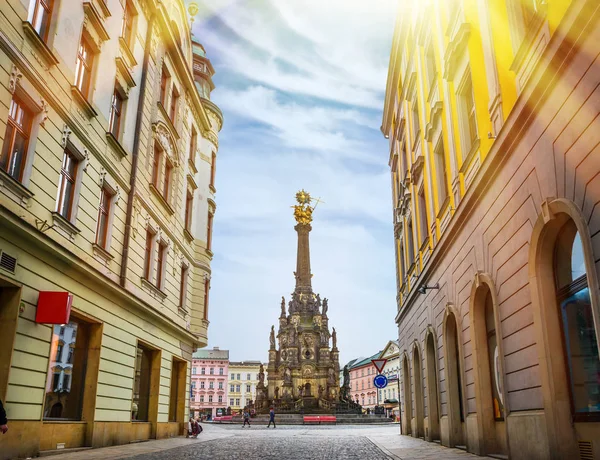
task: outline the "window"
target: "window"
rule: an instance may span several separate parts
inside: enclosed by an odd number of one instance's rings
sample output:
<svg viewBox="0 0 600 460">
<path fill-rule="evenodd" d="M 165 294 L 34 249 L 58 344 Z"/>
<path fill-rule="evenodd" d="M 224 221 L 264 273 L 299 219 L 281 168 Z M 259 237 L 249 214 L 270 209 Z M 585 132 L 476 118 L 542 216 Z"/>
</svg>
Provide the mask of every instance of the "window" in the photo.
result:
<svg viewBox="0 0 600 460">
<path fill-rule="evenodd" d="M 572 412 L 575 421 L 596 420 L 600 414 L 600 382 L 597 377 L 600 373 L 600 361 L 595 330 L 583 249 L 581 238 L 573 221 L 568 221 L 561 230 L 555 248 L 555 281 L 563 338 L 565 363 L 568 373 Z"/>
<path fill-rule="evenodd" d="M 61 340 L 60 339 L 56 348 L 56 354 L 55 361 L 59 363 L 63 362 L 62 361 L 62 357 L 64 346 L 64 342 Z"/>
<path fill-rule="evenodd" d="M 423 245 L 428 235 L 428 227 L 426 205 L 424 187 L 421 187 L 418 194 L 419 218 L 420 245 Z"/>
<path fill-rule="evenodd" d="M 121 35 L 128 46 L 132 49 L 133 23 L 135 15 L 129 0 L 127 0 L 125 3 L 124 13 L 122 25 Z"/>
<path fill-rule="evenodd" d="M 232 383 L 230 386 L 230 392 L 234 392 L 235 388 L 235 387 Z"/>
<path fill-rule="evenodd" d="M 210 279 L 206 278 L 204 282 L 205 293 L 204 302 L 204 319 L 208 321 L 208 313 L 209 299 L 210 283 Z M 236 379 L 240 380 L 240 375 L 238 374 Z"/>
<path fill-rule="evenodd" d="M 237 398 L 235 400 L 235 406 L 239 406 L 240 404 L 240 400 L 241 399 Z"/>
<path fill-rule="evenodd" d="M 193 198 L 193 193 L 189 190 L 188 190 L 186 195 L 185 210 L 185 229 L 191 232 L 192 220 Z"/>
<path fill-rule="evenodd" d="M 159 184 L 160 172 L 161 165 L 162 163 L 163 151 L 156 141 L 154 148 L 153 166 L 152 171 L 152 183 L 157 189 Z"/>
<path fill-rule="evenodd" d="M 209 382 L 209 389 L 214 389 L 214 382 L 210 381 L 212 382 Z"/>
<path fill-rule="evenodd" d="M 201 374 L 204 375 L 205 375 L 205 369 L 203 366 L 201 369 Z"/>
<path fill-rule="evenodd" d="M 251 380 L 251 375 L 249 372 L 246 376 L 246 380 Z"/>
<path fill-rule="evenodd" d="M 58 191 L 57 212 L 64 218 L 71 221 L 74 207 L 73 203 L 75 195 L 75 188 L 77 176 L 77 172 L 79 164 L 79 159 L 68 149 L 64 151 L 59 183 Z"/>
<path fill-rule="evenodd" d="M 216 156 L 215 152 L 212 152 L 212 157 L 210 175 L 210 185 L 214 190 L 215 184 L 216 162 Z"/>
<path fill-rule="evenodd" d="M 141 344 L 138 344 L 136 356 L 133 393 L 132 416 L 132 420 L 137 421 L 148 421 L 150 416 L 149 412 L 151 405 L 151 399 L 158 404 L 158 394 L 151 394 L 150 389 L 153 385 L 159 383 L 160 376 L 158 372 L 153 372 L 153 363 L 160 359 L 158 352 Z"/>
<path fill-rule="evenodd" d="M 474 95 L 470 71 L 467 70 L 466 78 L 459 95 L 459 105 L 461 114 L 462 138 L 464 146 L 463 151 L 463 156 L 466 157 L 473 147 L 478 139 L 476 113 Z"/>
<path fill-rule="evenodd" d="M 155 285 L 158 289 L 162 290 L 164 286 L 164 277 L 166 273 L 166 267 L 167 257 L 166 259 L 167 251 L 167 245 L 162 239 L 159 243 L 157 265 L 157 272 L 156 283 Z"/>
<path fill-rule="evenodd" d="M 241 377 L 239 373 L 237 375 L 237 380 L 241 380 Z"/>
<path fill-rule="evenodd" d="M 197 368 L 196 367 L 192 367 L 192 374 L 195 375 L 196 375 L 197 371 Z"/>
<path fill-rule="evenodd" d="M 399 279 L 401 287 L 403 285 L 406 274 L 405 259 L 405 255 L 404 244 L 402 240 L 402 236 L 400 237 L 400 241 L 399 248 L 400 246 L 399 254 L 399 258 L 400 274 L 401 278 L 400 281 Z"/>
<path fill-rule="evenodd" d="M 223 390 L 223 382 L 218 382 L 218 388 L 219 390 Z"/>
<path fill-rule="evenodd" d="M 210 368 L 209 371 L 210 375 L 214 375 L 214 368 Z"/>
<path fill-rule="evenodd" d="M 212 245 L 212 236 L 213 218 L 213 214 L 209 211 L 207 222 L 207 249 L 211 251 Z"/>
<path fill-rule="evenodd" d="M 234 406 L 234 400 L 232 397 L 229 401 L 229 405 L 232 406 Z"/>
<path fill-rule="evenodd" d="M 124 100 L 118 88 L 115 86 L 111 102 L 110 114 L 109 119 L 109 131 L 115 139 L 119 140 L 121 129 L 122 116 L 123 104 Z"/>
<path fill-rule="evenodd" d="M 213 397 L 214 396 L 210 395 L 208 397 L 208 402 L 211 403 L 213 402 Z"/>
<path fill-rule="evenodd" d="M 147 229 L 146 234 L 145 260 L 144 274 L 144 278 L 149 281 L 151 280 L 152 270 L 153 253 L 154 241 L 155 233 L 151 229 Z"/>
<path fill-rule="evenodd" d="M 195 159 L 195 155 L 197 150 L 197 132 L 194 126 L 192 124 L 191 129 L 190 147 L 189 156 L 189 161 L 193 164 Z"/>
<path fill-rule="evenodd" d="M 231 374 L 231 375 L 230 379 L 233 380 L 235 379 L 235 374 Z"/>
<path fill-rule="evenodd" d="M 200 402 L 202 402 L 203 404 L 204 400 L 204 395 L 200 395 Z"/>
<path fill-rule="evenodd" d="M 170 195 L 171 178 L 173 167 L 172 163 L 166 158 L 164 176 L 163 189 L 162 194 L 165 201 L 169 201 Z"/>
<path fill-rule="evenodd" d="M 223 402 L 223 398 L 220 394 L 218 397 L 218 402 L 221 403 Z"/>
<path fill-rule="evenodd" d="M 96 235 L 96 244 L 102 248 L 108 251 L 109 243 L 109 219 L 111 210 L 113 195 L 112 191 L 105 186 L 101 190 Z"/>
<path fill-rule="evenodd" d="M 59 335 L 62 337 L 64 336 L 65 332 L 65 326 L 61 326 L 60 329 Z"/>
<path fill-rule="evenodd" d="M 240 385 L 238 385 L 240 384 L 236 385 L 236 390 L 235 390 L 238 394 L 240 391 Z"/>
<path fill-rule="evenodd" d="M 67 357 L 67 364 L 73 364 L 73 359 L 74 351 L 72 345 L 72 343 L 69 347 L 69 349 Z"/>
<path fill-rule="evenodd" d="M 160 102 L 164 108 L 165 106 L 166 108 L 166 101 L 168 82 L 170 76 L 167 70 L 166 66 L 163 65 L 161 75 L 160 98 Z"/>
<path fill-rule="evenodd" d="M 434 161 L 436 173 L 436 180 L 438 201 L 438 205 L 441 207 L 448 196 L 447 174 L 445 153 L 442 139 L 440 139 L 436 145 L 434 152 Z"/>
<path fill-rule="evenodd" d="M 186 305 L 187 293 L 187 284 L 189 267 L 182 265 L 181 268 L 180 292 L 179 305 L 179 309 L 185 310 Z"/>
<path fill-rule="evenodd" d="M 169 115 L 173 125 L 175 125 L 178 106 L 179 97 L 179 93 L 176 87 L 173 85 L 172 93 L 171 96 L 171 100 L 170 111 Z"/>
<path fill-rule="evenodd" d="M 87 38 L 82 34 L 77 56 L 75 74 L 75 85 L 85 98 L 89 98 L 94 59 L 94 54 Z"/>
<path fill-rule="evenodd" d="M 412 112 L 413 136 L 413 145 L 416 145 L 417 141 L 418 134 L 420 130 L 420 124 L 418 106 L 418 102 L 415 98 L 415 100 L 412 107 Z"/>
<path fill-rule="evenodd" d="M 246 392 L 249 393 L 251 392 L 251 385 L 246 385 Z"/>
<path fill-rule="evenodd" d="M 53 8 L 54 4 L 54 0 L 36 0 L 32 20 L 32 24 L 41 39 L 45 42 L 47 41 L 49 32 Z"/>
<path fill-rule="evenodd" d="M 224 370 L 223 368 L 219 368 L 219 375 L 224 375 Z"/>
<path fill-rule="evenodd" d="M 33 114 L 28 109 L 20 98 L 14 96 L 11 101 L 9 111 L 3 146 L 0 158 L 0 167 L 5 171 L 13 178 L 18 181 L 22 181 L 25 167 L 27 153 L 32 124 Z"/>
<path fill-rule="evenodd" d="M 426 52 L 426 65 L 427 77 L 429 81 L 429 89 L 434 85 L 437 72 L 435 56 L 433 45 L 434 44 L 430 44 Z"/>
<path fill-rule="evenodd" d="M 408 252 L 409 264 L 411 265 L 413 264 L 415 259 L 414 244 L 414 240 L 412 220 L 411 219 L 408 223 L 407 233 L 408 245 Z"/>
</svg>

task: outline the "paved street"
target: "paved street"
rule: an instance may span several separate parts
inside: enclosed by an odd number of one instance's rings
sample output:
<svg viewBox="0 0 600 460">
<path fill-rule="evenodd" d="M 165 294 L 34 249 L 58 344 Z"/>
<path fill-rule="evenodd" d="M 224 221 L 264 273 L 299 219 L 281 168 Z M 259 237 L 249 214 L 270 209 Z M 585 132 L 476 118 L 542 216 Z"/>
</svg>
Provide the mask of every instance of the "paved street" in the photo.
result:
<svg viewBox="0 0 600 460">
<path fill-rule="evenodd" d="M 273 429 L 255 425 L 251 428 L 242 429 L 239 425 L 218 425 L 204 424 L 204 431 L 198 440 L 181 438 L 147 442 L 125 446 L 119 446 L 59 455 L 51 458 L 58 460 L 104 460 L 126 458 L 141 460 L 206 459 L 218 460 L 253 459 L 297 459 L 301 460 L 364 459 L 374 460 L 387 459 L 470 459 L 481 458 L 456 449 L 448 449 L 435 444 L 398 435 L 398 425 L 386 426 L 283 426 Z"/>
</svg>

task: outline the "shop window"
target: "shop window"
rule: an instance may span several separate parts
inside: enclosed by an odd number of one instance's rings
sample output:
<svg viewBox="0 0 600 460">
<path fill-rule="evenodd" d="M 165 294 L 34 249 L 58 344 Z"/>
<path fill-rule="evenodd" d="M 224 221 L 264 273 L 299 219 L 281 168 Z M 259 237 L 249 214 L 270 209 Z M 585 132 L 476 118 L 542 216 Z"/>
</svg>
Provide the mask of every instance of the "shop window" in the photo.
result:
<svg viewBox="0 0 600 460">
<path fill-rule="evenodd" d="M 158 404 L 158 391 L 160 375 L 160 353 L 156 350 L 139 343 L 136 350 L 134 382 L 132 408 L 132 421 L 156 421 Z"/>
<path fill-rule="evenodd" d="M 33 114 L 25 104 L 21 98 L 13 96 L 10 105 L 3 144 L 2 151 L 0 155 L 0 168 L 8 173 L 11 177 L 20 182 L 23 182 L 23 174 L 25 169 L 27 153 L 28 149 L 32 126 Z"/>
<path fill-rule="evenodd" d="M 572 412 L 575 421 L 600 420 L 600 382 L 597 378 L 600 374 L 600 361 L 597 343 L 597 333 L 594 326 L 590 294 L 585 264 L 583 247 L 580 236 L 573 221 L 569 221 L 561 229 L 555 248 L 555 276 L 560 318 L 562 327 L 565 362 L 568 372 Z"/>
<path fill-rule="evenodd" d="M 169 422 L 184 422 L 185 400 L 186 372 L 187 368 L 187 362 L 180 360 L 174 358 L 172 362 L 170 395 L 169 414 Z"/>
<path fill-rule="evenodd" d="M 101 325 L 97 323 L 89 323 L 72 315 L 69 323 L 64 326 L 54 325 L 52 329 L 52 336 L 43 415 L 44 420 L 87 420 L 94 411 L 95 393 L 99 360 L 99 354 L 101 335 Z M 64 327 L 64 333 L 61 337 L 61 327 Z"/>
</svg>

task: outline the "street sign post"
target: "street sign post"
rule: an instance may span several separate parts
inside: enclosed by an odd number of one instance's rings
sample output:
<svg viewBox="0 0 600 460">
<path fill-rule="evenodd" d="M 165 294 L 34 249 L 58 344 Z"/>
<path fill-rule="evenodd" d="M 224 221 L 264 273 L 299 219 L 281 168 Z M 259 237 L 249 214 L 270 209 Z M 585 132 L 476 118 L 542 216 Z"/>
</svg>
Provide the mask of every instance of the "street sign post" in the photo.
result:
<svg viewBox="0 0 600 460">
<path fill-rule="evenodd" d="M 382 389 L 386 387 L 388 383 L 388 378 L 384 375 L 378 374 L 374 379 L 374 386 L 377 388 Z"/>
<path fill-rule="evenodd" d="M 373 365 L 374 365 L 379 375 L 380 374 L 381 374 L 386 363 L 387 363 L 387 359 L 375 359 L 371 360 Z"/>
</svg>

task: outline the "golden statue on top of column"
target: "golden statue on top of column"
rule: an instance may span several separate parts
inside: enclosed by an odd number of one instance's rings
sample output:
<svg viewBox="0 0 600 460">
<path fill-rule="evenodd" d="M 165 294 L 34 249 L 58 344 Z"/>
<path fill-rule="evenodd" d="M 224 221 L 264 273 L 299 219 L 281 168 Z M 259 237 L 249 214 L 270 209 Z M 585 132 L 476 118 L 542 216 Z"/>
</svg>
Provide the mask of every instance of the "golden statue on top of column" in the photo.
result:
<svg viewBox="0 0 600 460">
<path fill-rule="evenodd" d="M 310 206 L 312 199 L 309 193 L 304 190 L 302 190 L 296 193 L 296 200 L 299 204 L 293 206 L 294 210 L 294 216 L 298 224 L 309 225 L 312 221 L 312 213 L 315 208 Z"/>
</svg>

